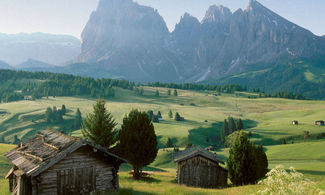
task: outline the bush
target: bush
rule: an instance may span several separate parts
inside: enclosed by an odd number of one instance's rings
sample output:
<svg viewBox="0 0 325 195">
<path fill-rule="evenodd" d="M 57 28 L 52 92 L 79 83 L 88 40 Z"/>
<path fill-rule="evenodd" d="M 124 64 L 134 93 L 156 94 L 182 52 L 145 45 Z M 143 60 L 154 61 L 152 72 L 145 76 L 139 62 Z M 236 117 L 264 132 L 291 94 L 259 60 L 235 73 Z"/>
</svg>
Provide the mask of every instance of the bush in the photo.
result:
<svg viewBox="0 0 325 195">
<path fill-rule="evenodd" d="M 309 180 L 305 178 L 303 174 L 299 173 L 293 168 L 291 167 L 288 172 L 285 169 L 282 165 L 279 165 L 266 174 L 267 178 L 259 182 L 259 184 L 264 185 L 267 187 L 263 190 L 258 191 L 258 194 L 266 195 L 277 194 L 293 195 L 316 194 L 320 191 L 317 189 L 315 184 Z"/>
</svg>

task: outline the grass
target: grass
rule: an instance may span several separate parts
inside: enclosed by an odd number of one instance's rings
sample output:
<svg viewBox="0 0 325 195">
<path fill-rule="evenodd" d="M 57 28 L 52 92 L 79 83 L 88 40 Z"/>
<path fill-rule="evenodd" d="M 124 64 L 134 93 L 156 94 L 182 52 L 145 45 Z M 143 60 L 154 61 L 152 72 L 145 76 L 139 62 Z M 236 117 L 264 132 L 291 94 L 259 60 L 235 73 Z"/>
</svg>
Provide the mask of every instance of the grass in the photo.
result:
<svg viewBox="0 0 325 195">
<path fill-rule="evenodd" d="M 212 92 L 199 92 L 178 90 L 179 97 L 167 96 L 167 89 L 159 88 L 160 98 L 154 95 L 156 88 L 145 87 L 145 96 L 138 96 L 128 90 L 116 89 L 116 97 L 107 100 L 107 108 L 113 115 L 120 127 L 123 117 L 132 109 L 138 109 L 143 111 L 152 110 L 156 113 L 161 110 L 164 120 L 154 124 L 159 143 L 159 148 L 163 147 L 170 137 L 178 147 L 183 147 L 189 142 L 206 147 L 217 143 L 223 120 L 230 116 L 243 119 L 245 125 L 253 134 L 252 141 L 265 144 L 270 168 L 282 164 L 287 167 L 293 166 L 317 183 L 320 188 L 325 189 L 325 152 L 321 149 L 325 148 L 325 140 L 316 140 L 315 136 L 325 132 L 325 127 L 314 126 L 314 120 L 325 120 L 325 101 L 305 101 L 270 98 L 266 99 L 250 99 L 246 98 L 255 94 L 245 94 L 238 95 L 222 94 L 222 96 L 214 96 Z M 79 107 L 84 117 L 92 110 L 92 106 L 96 100 L 89 97 L 51 97 L 33 101 L 23 101 L 0 104 L 0 140 L 4 139 L 8 143 L 12 142 L 15 135 L 25 140 L 33 136 L 36 132 L 49 128 L 60 130 L 64 127 L 69 130 L 72 125 L 74 114 Z M 146 169 L 157 171 L 153 181 L 141 182 L 130 180 L 126 172 L 121 172 L 121 192 L 125 194 L 149 194 L 153 191 L 157 194 L 210 194 L 237 194 L 241 192 L 250 194 L 257 190 L 260 186 L 249 186 L 216 190 L 205 190 L 176 185 L 173 181 L 175 177 L 176 164 L 172 162 L 172 152 L 160 149 L 157 159 Z M 68 113 L 64 118 L 64 124 L 46 124 L 44 115 L 46 108 L 54 106 L 60 108 L 63 103 L 67 106 Z M 0 149 L 0 174 L 2 178 L 10 166 L 3 156 L 4 152 L 9 151 L 12 146 L 1 144 Z M 182 122 L 177 122 L 167 116 L 169 110 L 180 113 L 186 120 Z M 228 148 L 216 152 L 225 160 L 228 154 Z M 309 131 L 312 138 L 304 142 L 303 137 L 303 131 Z M 1 190 L 6 189 L 6 180 L 0 180 L 0 194 L 4 194 Z M 126 171 L 132 168 L 125 164 L 121 170 Z M 295 126 L 290 123 L 294 120 L 299 120 L 299 125 Z M 81 136 L 81 131 L 75 131 L 72 135 Z M 286 139 L 289 144 L 281 145 L 282 139 Z"/>
</svg>

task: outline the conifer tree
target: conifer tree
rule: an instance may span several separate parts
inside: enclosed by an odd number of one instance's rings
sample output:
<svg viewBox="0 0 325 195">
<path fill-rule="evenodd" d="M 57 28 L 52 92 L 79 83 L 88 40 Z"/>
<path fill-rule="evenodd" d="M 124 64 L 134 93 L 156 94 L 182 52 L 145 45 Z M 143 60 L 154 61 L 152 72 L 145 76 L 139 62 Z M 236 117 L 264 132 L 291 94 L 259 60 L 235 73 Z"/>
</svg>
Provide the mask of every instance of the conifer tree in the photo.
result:
<svg viewBox="0 0 325 195">
<path fill-rule="evenodd" d="M 176 96 L 178 96 L 178 93 L 176 89 L 174 89 L 173 95 Z"/>
<path fill-rule="evenodd" d="M 82 127 L 82 133 L 85 138 L 87 138 L 93 142 L 102 146 L 103 147 L 108 148 L 116 143 L 117 139 L 116 138 L 117 132 L 115 128 L 117 124 L 110 113 L 106 110 L 105 106 L 105 102 L 103 99 L 99 99 L 95 105 L 93 107 L 93 112 L 87 115 L 87 116 Z"/>
<path fill-rule="evenodd" d="M 140 179 L 141 177 L 142 168 L 148 165 L 153 162 L 157 155 L 158 150 L 157 149 L 157 138 L 154 129 L 154 127 L 147 113 L 143 112 L 139 112 L 138 110 L 132 110 L 128 115 L 124 117 L 122 126 L 119 135 L 120 142 L 120 146 L 122 154 L 128 161 L 133 167 L 134 172 L 133 179 Z"/>
<path fill-rule="evenodd" d="M 266 155 L 262 147 L 258 147 L 249 141 L 247 134 L 242 131 L 240 131 L 236 136 L 232 144 L 232 146 L 229 152 L 229 156 L 227 160 L 228 174 L 230 179 L 234 185 L 242 185 L 253 184 L 261 178 L 265 176 L 267 169 L 268 164 Z"/>
<path fill-rule="evenodd" d="M 168 114 L 169 118 L 173 118 L 173 114 L 171 110 L 170 109 Z"/>
<path fill-rule="evenodd" d="M 175 147 L 174 146 L 173 142 L 171 138 L 168 138 L 166 145 L 167 148 Z"/>
<path fill-rule="evenodd" d="M 237 130 L 243 130 L 244 128 L 244 127 L 243 123 L 241 119 L 238 119 L 237 122 Z"/>
<path fill-rule="evenodd" d="M 231 117 L 229 117 L 228 120 L 229 134 L 230 134 L 236 131 L 237 129 L 236 125 L 233 118 Z"/>
<path fill-rule="evenodd" d="M 49 107 L 46 109 L 45 116 L 47 123 L 51 123 L 53 119 L 53 112 L 51 108 Z"/>
<path fill-rule="evenodd" d="M 76 129 L 76 130 L 81 128 L 82 124 L 82 116 L 79 108 L 78 107 L 74 118 L 74 129 Z"/>
<path fill-rule="evenodd" d="M 171 90 L 169 88 L 167 93 L 169 97 L 171 94 Z"/>
<path fill-rule="evenodd" d="M 66 114 L 66 106 L 63 104 L 61 108 L 61 112 L 63 116 L 64 115 Z"/>
<path fill-rule="evenodd" d="M 150 120 L 153 120 L 154 116 L 154 114 L 152 110 L 148 110 L 147 113 Z"/>
<path fill-rule="evenodd" d="M 159 92 L 160 91 L 156 90 L 155 95 L 157 97 L 159 97 Z"/>
<path fill-rule="evenodd" d="M 229 132 L 228 123 L 226 119 L 225 119 L 222 127 L 221 136 L 221 143 L 224 144 L 226 140 L 226 138 L 229 134 Z"/>
<path fill-rule="evenodd" d="M 158 111 L 157 116 L 157 117 L 162 119 L 162 116 L 160 111 Z"/>
</svg>

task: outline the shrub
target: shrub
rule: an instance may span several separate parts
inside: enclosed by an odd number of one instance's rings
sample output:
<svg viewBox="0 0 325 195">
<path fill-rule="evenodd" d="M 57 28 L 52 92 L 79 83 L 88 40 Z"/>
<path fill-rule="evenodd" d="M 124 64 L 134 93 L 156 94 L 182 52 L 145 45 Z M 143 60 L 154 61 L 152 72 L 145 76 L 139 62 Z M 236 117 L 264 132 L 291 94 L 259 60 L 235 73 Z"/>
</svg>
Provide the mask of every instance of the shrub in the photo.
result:
<svg viewBox="0 0 325 195">
<path fill-rule="evenodd" d="M 284 167 L 281 165 L 279 165 L 266 174 L 267 178 L 259 182 L 259 184 L 264 185 L 267 187 L 263 190 L 258 191 L 258 194 L 267 195 L 271 194 L 288 195 L 296 195 L 313 194 L 317 194 L 319 191 L 314 183 L 304 177 L 304 175 L 298 172 L 293 168 L 289 168 L 289 171 L 286 171 Z"/>
</svg>

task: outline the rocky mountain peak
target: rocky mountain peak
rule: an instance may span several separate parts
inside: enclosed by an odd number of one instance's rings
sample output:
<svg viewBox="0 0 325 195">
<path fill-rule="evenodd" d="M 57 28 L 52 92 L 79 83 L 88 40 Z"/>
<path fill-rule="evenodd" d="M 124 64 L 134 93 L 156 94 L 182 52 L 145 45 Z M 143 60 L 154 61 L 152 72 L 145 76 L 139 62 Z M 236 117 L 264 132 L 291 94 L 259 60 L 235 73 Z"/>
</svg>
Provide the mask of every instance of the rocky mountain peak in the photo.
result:
<svg viewBox="0 0 325 195">
<path fill-rule="evenodd" d="M 204 19 L 203 17 L 202 23 L 209 22 L 215 22 L 219 23 L 223 22 L 227 20 L 229 20 L 229 17 L 230 19 L 232 14 L 229 8 L 219 5 L 220 6 L 215 5 L 211 5 L 213 6 L 210 6 L 206 13 Z"/>
</svg>

